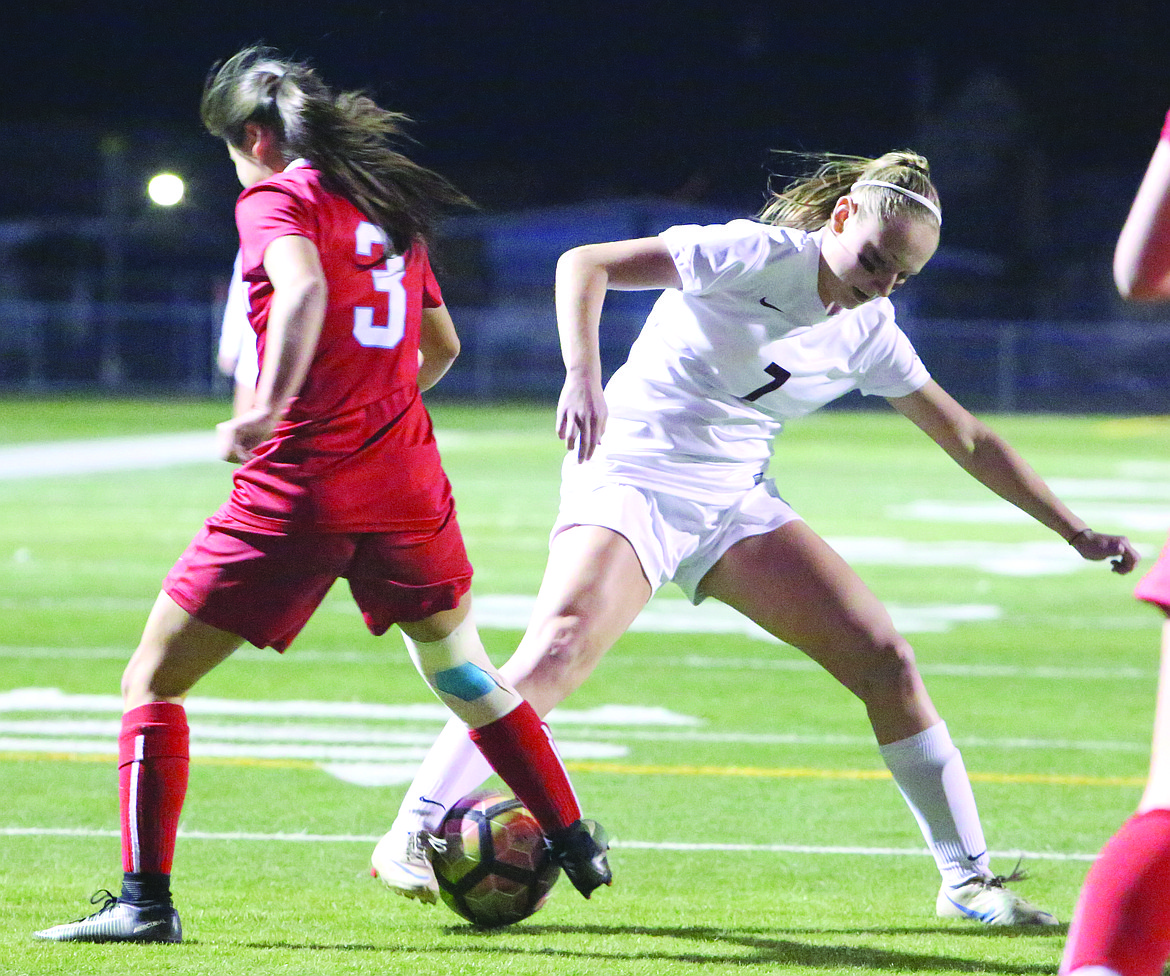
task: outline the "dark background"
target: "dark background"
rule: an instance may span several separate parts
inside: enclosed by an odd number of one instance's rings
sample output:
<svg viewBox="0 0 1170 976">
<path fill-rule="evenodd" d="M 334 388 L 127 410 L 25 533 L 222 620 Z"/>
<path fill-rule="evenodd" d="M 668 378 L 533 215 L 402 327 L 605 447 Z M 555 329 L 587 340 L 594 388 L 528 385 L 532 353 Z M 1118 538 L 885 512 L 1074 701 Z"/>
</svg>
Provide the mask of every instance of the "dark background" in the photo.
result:
<svg viewBox="0 0 1170 976">
<path fill-rule="evenodd" d="M 33 389 L 92 380 L 110 389 L 151 380 L 206 384 L 218 310 L 235 246 L 232 206 L 239 189 L 222 145 L 202 131 L 197 108 L 206 71 L 244 45 L 261 41 L 314 64 L 335 88 L 359 88 L 416 120 L 411 155 L 449 176 L 482 205 L 480 215 L 452 220 L 436 248 L 446 294 L 480 363 L 502 334 L 521 352 L 545 332 L 555 255 L 574 243 L 656 232 L 670 223 L 748 215 L 759 209 L 770 170 L 792 176 L 794 164 L 773 149 L 874 154 L 909 147 L 928 155 L 945 214 L 942 244 L 929 270 L 899 296 L 899 318 L 932 363 L 951 353 L 969 321 L 998 323 L 976 328 L 999 389 L 1024 387 L 1003 365 L 1056 362 L 1015 344 L 1017 334 L 1058 352 L 1074 344 L 1060 323 L 1096 323 L 1163 314 L 1121 306 L 1109 274 L 1113 244 L 1170 104 L 1170 4 L 1166 0 L 911 2 L 620 0 L 472 3 L 239 3 L 166 1 L 159 3 L 8 3 L 0 17 L 0 383 Z M 1112 363 L 1090 365 L 1127 404 L 1131 389 L 1162 398 L 1170 352 L 1162 338 L 1131 328 L 1115 341 Z M 185 177 L 188 197 L 172 211 L 150 206 L 143 193 L 148 176 L 165 168 Z M 1045 364 L 1031 385 L 1065 391 L 1083 380 Z M 632 300 L 612 354 L 619 357 L 645 309 Z M 555 348 L 525 374 L 559 369 Z M 953 371 L 958 379 L 971 373 L 964 353 Z"/>
<path fill-rule="evenodd" d="M 4 60 L 1 121 L 59 128 L 59 137 L 31 152 L 43 180 L 59 179 L 72 161 L 58 156 L 71 128 L 162 129 L 198 136 L 198 95 L 207 68 L 244 44 L 261 40 L 314 62 L 335 86 L 368 88 L 386 105 L 416 117 L 420 156 L 461 180 L 490 207 L 555 202 L 615 193 L 704 196 L 755 206 L 770 148 L 873 152 L 922 143 L 931 124 L 961 114 L 964 90 L 981 75 L 995 78 L 1016 103 L 998 138 L 1025 139 L 1056 170 L 1097 165 L 1135 165 L 1147 158 L 1170 97 L 1170 5 L 1156 0 L 1101 2 L 785 2 L 781 0 L 621 0 L 521 2 L 317 3 L 50 3 L 8 3 L 0 19 Z M 2 210 L 18 213 L 30 187 L 7 179 Z M 1020 188 L 1002 184 L 998 192 L 1011 198 Z"/>
</svg>

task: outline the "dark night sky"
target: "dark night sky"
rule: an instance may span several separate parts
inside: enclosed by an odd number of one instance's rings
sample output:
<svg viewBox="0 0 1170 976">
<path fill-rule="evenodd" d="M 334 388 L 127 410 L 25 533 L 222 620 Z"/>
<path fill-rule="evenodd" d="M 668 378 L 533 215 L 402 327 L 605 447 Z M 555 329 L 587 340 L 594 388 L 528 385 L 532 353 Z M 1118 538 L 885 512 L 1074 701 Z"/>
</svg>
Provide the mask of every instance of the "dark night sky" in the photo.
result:
<svg viewBox="0 0 1170 976">
<path fill-rule="evenodd" d="M 174 129 L 198 137 L 197 101 L 207 67 L 246 43 L 263 40 L 314 62 L 335 86 L 369 88 L 383 104 L 415 116 L 420 156 L 477 192 L 497 193 L 502 203 L 553 202 L 609 192 L 671 193 L 695 179 L 716 195 L 759 185 L 768 148 L 828 149 L 869 153 L 914 143 L 924 119 L 942 112 L 974 70 L 989 67 L 1015 87 L 1032 137 L 1054 165 L 1141 164 L 1147 158 L 1170 97 L 1170 5 L 1162 0 L 949 3 L 750 0 L 547 0 L 543 2 L 301 3 L 57 3 L 11 3 L 0 17 L 0 46 L 5 58 L 0 123 Z"/>
</svg>

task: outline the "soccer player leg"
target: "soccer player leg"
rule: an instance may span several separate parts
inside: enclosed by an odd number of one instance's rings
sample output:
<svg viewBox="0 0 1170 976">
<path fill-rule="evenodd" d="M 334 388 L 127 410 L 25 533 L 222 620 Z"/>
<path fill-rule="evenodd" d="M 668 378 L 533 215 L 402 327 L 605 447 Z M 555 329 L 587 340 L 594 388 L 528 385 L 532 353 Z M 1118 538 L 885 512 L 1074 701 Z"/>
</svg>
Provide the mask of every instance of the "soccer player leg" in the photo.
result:
<svg viewBox="0 0 1170 976">
<path fill-rule="evenodd" d="M 54 926 L 36 933 L 36 937 L 54 941 L 121 942 L 181 942 L 181 922 L 171 900 L 170 879 L 179 819 L 188 784 L 189 734 L 185 711 L 179 701 L 199 678 L 230 654 L 240 644 L 240 638 L 202 623 L 183 610 L 165 592 L 159 594 L 139 644 L 123 675 L 123 695 L 126 706 L 122 719 L 118 753 L 123 873 L 120 895 L 101 892 L 92 900 L 103 906 L 85 919 Z"/>
<path fill-rule="evenodd" d="M 611 883 L 612 877 L 604 854 L 608 845 L 599 826 L 582 820 L 580 808 L 548 729 L 527 701 L 497 672 L 484 651 L 470 611 L 470 597 L 464 597 L 465 616 L 445 636 L 437 640 L 417 640 L 428 629 L 417 624 L 400 624 L 413 662 L 436 695 L 470 728 L 470 737 L 485 758 L 536 819 L 571 881 L 587 898 L 597 886 Z"/>
<path fill-rule="evenodd" d="M 1138 811 L 1112 836 L 1092 865 L 1081 889 L 1070 927 L 1060 973 L 1086 975 L 1095 967 L 1124 976 L 1160 975 L 1170 954 L 1170 621 L 1163 622 L 1160 672 L 1149 775 Z M 1155 566 L 1139 584 L 1136 595 L 1170 613 L 1170 561 L 1165 550 Z"/>
<path fill-rule="evenodd" d="M 1170 810 L 1153 809 L 1133 815 L 1108 841 L 1090 869 L 1081 890 L 1070 927 L 1060 973 L 1086 975 L 1099 966 L 1102 973 L 1113 972 L 1126 976 L 1161 976 L 1170 951 Z"/>
<path fill-rule="evenodd" d="M 965 918 L 991 925 L 1057 925 L 1055 917 L 1025 900 L 1004 883 L 1024 877 L 1018 872 L 1006 877 L 994 876 L 988 865 L 987 850 L 971 784 L 960 753 L 951 740 L 945 721 L 941 720 L 918 734 L 878 746 L 883 758 L 921 830 L 943 878 L 936 901 L 936 913 L 941 917 Z"/>
<path fill-rule="evenodd" d="M 790 521 L 768 532 L 742 539 L 730 547 L 703 578 L 701 592 L 733 606 L 783 641 L 806 652 L 863 701 L 886 762 L 935 859 L 944 880 L 936 902 L 937 913 L 977 919 L 989 924 L 1056 923 L 1050 914 L 1027 904 L 991 873 L 976 805 L 963 762 L 921 681 L 909 644 L 897 633 L 887 611 L 839 555 L 801 521 Z"/>
<path fill-rule="evenodd" d="M 492 773 L 492 767 L 469 737 L 467 725 L 453 716 L 446 724 L 428 752 L 406 792 L 391 827 L 376 845 L 371 857 L 371 873 L 390 890 L 409 898 L 431 905 L 437 901 L 438 886 L 430 861 L 432 840 L 448 810 L 460 799 L 480 786 Z"/>
</svg>

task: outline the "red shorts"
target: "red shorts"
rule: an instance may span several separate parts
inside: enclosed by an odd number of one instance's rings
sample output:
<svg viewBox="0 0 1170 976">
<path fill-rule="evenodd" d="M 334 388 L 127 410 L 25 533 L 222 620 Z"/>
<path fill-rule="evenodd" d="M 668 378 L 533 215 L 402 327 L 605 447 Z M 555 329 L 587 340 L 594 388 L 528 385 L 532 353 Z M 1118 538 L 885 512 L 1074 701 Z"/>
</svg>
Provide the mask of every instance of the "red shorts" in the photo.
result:
<svg viewBox="0 0 1170 976">
<path fill-rule="evenodd" d="M 182 608 L 204 623 L 240 636 L 256 646 L 285 650 L 310 618 L 337 579 L 344 577 L 370 631 L 380 636 L 394 623 L 420 620 L 444 610 L 453 609 L 470 587 L 472 571 L 454 512 L 438 530 L 422 532 L 269 534 L 242 527 L 205 524 L 163 581 L 163 590 Z"/>
<path fill-rule="evenodd" d="M 1135 590 L 1135 596 L 1139 599 L 1155 604 L 1170 614 L 1170 540 L 1167 541 L 1154 564 L 1139 582 Z"/>
</svg>

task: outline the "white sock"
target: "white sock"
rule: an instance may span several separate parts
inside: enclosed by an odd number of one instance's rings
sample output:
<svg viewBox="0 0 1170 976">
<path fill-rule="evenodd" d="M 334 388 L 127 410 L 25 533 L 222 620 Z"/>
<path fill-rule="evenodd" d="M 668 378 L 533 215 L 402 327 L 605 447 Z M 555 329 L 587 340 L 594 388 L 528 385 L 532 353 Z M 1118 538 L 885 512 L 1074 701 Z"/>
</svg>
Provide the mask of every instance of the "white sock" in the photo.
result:
<svg viewBox="0 0 1170 976">
<path fill-rule="evenodd" d="M 1093 965 L 1079 968 L 1067 975 L 1069 976 L 1122 976 L 1118 972 L 1108 967 Z"/>
<path fill-rule="evenodd" d="M 945 883 L 958 885 L 974 876 L 991 877 L 987 849 L 970 782 L 960 753 L 951 740 L 945 722 L 941 722 L 911 737 L 878 747 L 887 766 L 917 821 Z"/>
<path fill-rule="evenodd" d="M 467 728 L 459 719 L 452 718 L 445 726 L 430 749 L 403 799 L 394 828 L 416 830 L 420 827 L 432 831 L 436 830 L 447 810 L 461 798 L 481 785 L 493 774 L 492 768 L 469 737 Z"/>
</svg>

